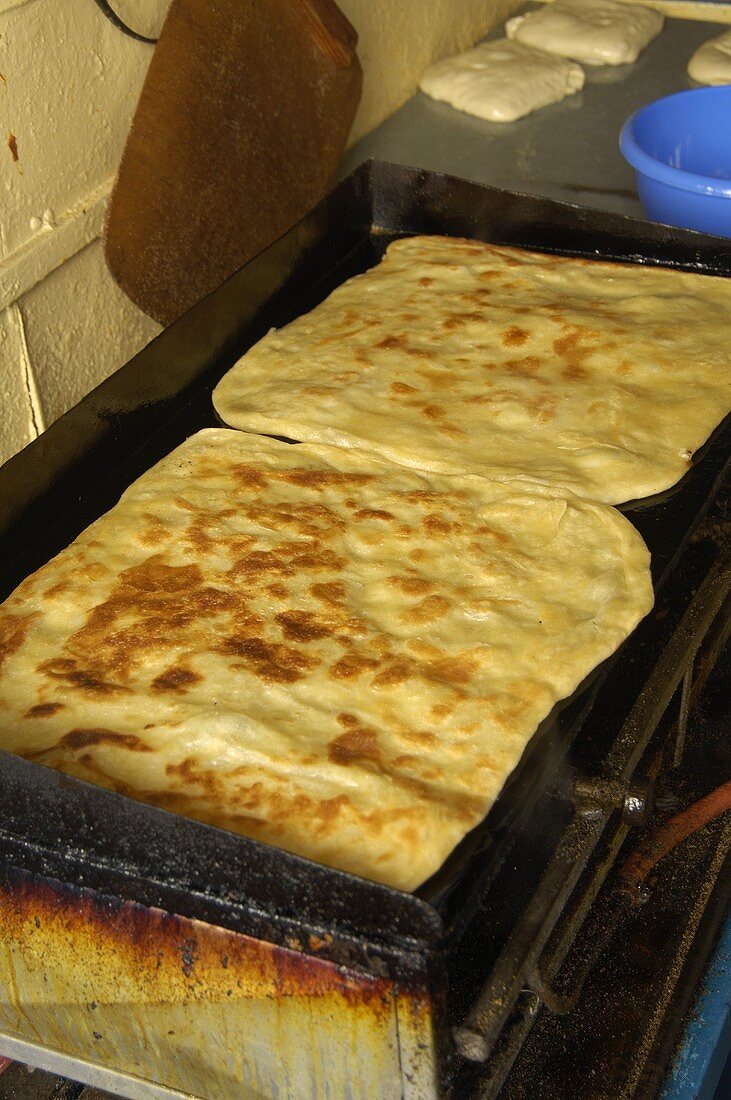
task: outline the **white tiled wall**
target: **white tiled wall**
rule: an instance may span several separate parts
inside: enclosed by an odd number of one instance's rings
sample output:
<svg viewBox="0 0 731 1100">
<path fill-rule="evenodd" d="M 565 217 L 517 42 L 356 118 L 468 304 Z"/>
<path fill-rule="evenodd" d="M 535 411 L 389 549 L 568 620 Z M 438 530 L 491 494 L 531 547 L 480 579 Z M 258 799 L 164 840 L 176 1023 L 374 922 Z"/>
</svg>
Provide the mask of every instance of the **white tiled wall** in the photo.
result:
<svg viewBox="0 0 731 1100">
<path fill-rule="evenodd" d="M 0 0 L 0 373 L 0 462 L 5 461 L 100 381 L 125 362 L 160 329 L 127 300 L 108 275 L 100 241 L 105 206 L 153 48 L 124 36 L 106 20 L 93 0 Z M 434 59 L 468 46 L 523 0 L 339 0 L 342 8 L 360 34 L 359 53 L 364 70 L 364 94 L 351 139 L 372 128 L 412 94 L 423 69 Z M 171 0 L 112 0 L 114 9 L 143 33 L 156 33 Z"/>
</svg>

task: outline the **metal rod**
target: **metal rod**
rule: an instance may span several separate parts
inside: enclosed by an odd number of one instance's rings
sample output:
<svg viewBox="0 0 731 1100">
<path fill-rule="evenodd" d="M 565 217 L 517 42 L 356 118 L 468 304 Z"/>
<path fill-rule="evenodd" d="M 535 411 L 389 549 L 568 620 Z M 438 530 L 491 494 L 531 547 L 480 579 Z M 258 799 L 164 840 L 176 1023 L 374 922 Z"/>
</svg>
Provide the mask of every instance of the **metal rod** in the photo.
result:
<svg viewBox="0 0 731 1100">
<path fill-rule="evenodd" d="M 691 656 L 682 681 L 680 705 L 677 723 L 677 728 L 673 759 L 673 768 L 679 767 L 682 761 L 686 740 L 689 715 L 696 651 Z"/>
</svg>

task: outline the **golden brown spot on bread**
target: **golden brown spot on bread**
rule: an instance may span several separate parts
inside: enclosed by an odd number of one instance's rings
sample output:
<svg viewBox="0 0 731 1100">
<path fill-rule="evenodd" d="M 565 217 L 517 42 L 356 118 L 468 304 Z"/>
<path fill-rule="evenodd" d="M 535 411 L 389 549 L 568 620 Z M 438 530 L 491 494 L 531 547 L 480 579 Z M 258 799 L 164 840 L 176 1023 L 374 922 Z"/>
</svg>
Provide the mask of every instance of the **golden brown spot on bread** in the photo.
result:
<svg viewBox="0 0 731 1100">
<path fill-rule="evenodd" d="M 510 374 L 526 378 L 533 378 L 535 374 L 542 366 L 542 360 L 534 356 L 526 356 L 520 358 L 506 361 L 503 368 Z"/>
<path fill-rule="evenodd" d="M 120 580 L 124 587 L 140 592 L 157 594 L 183 592 L 202 585 L 203 575 L 200 567 L 196 564 L 181 566 L 169 566 L 160 561 L 156 555 L 142 563 L 120 572 Z"/>
<path fill-rule="evenodd" d="M 504 345 L 510 347 L 522 346 L 528 338 L 528 331 L 519 327 L 514 325 L 503 331 L 501 338 Z"/>
<path fill-rule="evenodd" d="M 33 705 L 24 715 L 25 718 L 38 718 L 50 716 L 65 708 L 63 703 L 57 702 L 50 702 Z"/>
<path fill-rule="evenodd" d="M 345 585 L 341 582 L 337 581 L 329 582 L 317 583 L 310 585 L 309 592 L 317 599 L 329 605 L 336 606 L 340 604 L 345 600 L 346 592 Z"/>
<path fill-rule="evenodd" d="M 148 753 L 154 750 L 134 734 L 123 734 L 103 728 L 75 728 L 61 738 L 59 742 L 59 747 L 75 751 L 81 749 L 104 744 L 126 749 L 132 751 Z"/>
<path fill-rule="evenodd" d="M 291 563 L 291 554 L 287 553 L 284 544 L 280 544 L 274 550 L 254 551 L 235 561 L 228 572 L 233 577 L 244 577 L 254 579 L 272 574 L 283 576 L 290 576 L 295 572 Z M 302 544 L 293 544 L 299 553 Z"/>
<path fill-rule="evenodd" d="M 571 363 L 566 366 L 563 371 L 564 377 L 572 381 L 577 381 L 588 377 L 588 372 L 584 367 L 577 363 Z"/>
<path fill-rule="evenodd" d="M 44 596 L 50 599 L 52 599 L 67 592 L 69 588 L 69 582 L 61 580 L 56 583 L 44 591 Z"/>
<path fill-rule="evenodd" d="M 430 708 L 430 712 L 435 719 L 442 720 L 450 717 L 454 710 L 453 705 L 444 703 L 436 703 Z"/>
<path fill-rule="evenodd" d="M 379 667 L 379 661 L 363 656 L 356 654 L 346 654 L 330 667 L 329 676 L 334 679 L 350 679 L 361 675 L 365 672 L 373 669 Z"/>
<path fill-rule="evenodd" d="M 343 567 L 345 561 L 329 550 L 320 548 L 319 543 L 314 541 L 281 542 L 272 550 L 254 551 L 235 561 L 228 574 L 234 577 L 242 576 L 253 582 L 267 574 L 283 576 L 291 576 L 300 570 L 326 571 L 330 570 L 337 571 Z"/>
<path fill-rule="evenodd" d="M 437 538 L 448 535 L 452 532 L 459 532 L 461 529 L 461 525 L 448 521 L 444 517 L 437 514 L 429 514 L 422 519 L 422 524 L 425 530 L 430 537 Z"/>
<path fill-rule="evenodd" d="M 398 685 L 404 683 L 414 675 L 414 666 L 411 661 L 404 659 L 397 659 L 374 677 L 372 683 L 374 686 L 387 687 Z"/>
<path fill-rule="evenodd" d="M 197 759 L 193 757 L 187 757 L 177 764 L 168 764 L 165 769 L 166 775 L 179 777 L 187 783 L 202 786 L 213 787 L 213 782 L 206 783 L 207 779 L 212 780 L 214 776 L 209 772 L 204 772 L 200 770 L 199 764 Z"/>
<path fill-rule="evenodd" d="M 570 380 L 580 380 L 589 376 L 584 364 L 587 358 L 596 350 L 596 345 L 580 346 L 588 339 L 596 335 L 592 330 L 582 325 L 563 325 L 564 336 L 553 340 L 553 351 L 564 360 L 565 366 L 563 370 L 563 376 Z"/>
<path fill-rule="evenodd" d="M 345 712 L 337 714 L 336 719 L 338 723 L 348 729 L 359 725 L 359 720 L 355 715 Z"/>
<path fill-rule="evenodd" d="M 400 335 L 398 336 L 388 336 L 375 345 L 377 348 L 381 348 L 386 350 L 403 349 L 408 345 L 405 336 Z"/>
<path fill-rule="evenodd" d="M 460 299 L 472 305 L 483 307 L 488 298 L 492 297 L 493 292 L 490 288 L 484 287 L 480 287 L 471 291 L 459 295 Z"/>
<path fill-rule="evenodd" d="M 423 276 L 418 279 L 421 286 L 428 286 L 434 283 L 434 278 L 427 276 Z"/>
<path fill-rule="evenodd" d="M 291 610 L 276 615 L 275 620 L 280 626 L 285 637 L 291 640 L 306 642 L 317 640 L 328 636 L 332 631 L 330 626 L 319 621 L 313 613 L 299 610 Z"/>
<path fill-rule="evenodd" d="M 266 586 L 266 591 L 275 598 L 282 600 L 288 598 L 289 594 L 288 589 L 282 584 L 278 583 L 274 583 Z"/>
<path fill-rule="evenodd" d="M 169 532 L 167 528 L 162 523 L 154 526 L 150 525 L 138 535 L 138 539 L 144 546 L 155 547 L 168 538 Z"/>
<path fill-rule="evenodd" d="M 265 488 L 268 480 L 261 467 L 245 464 L 231 466 L 231 472 L 242 488 Z"/>
<path fill-rule="evenodd" d="M 184 693 L 186 689 L 201 681 L 202 677 L 190 669 L 172 666 L 153 680 L 150 686 L 153 691 L 160 693 L 165 692 Z"/>
<path fill-rule="evenodd" d="M 386 521 L 394 518 L 392 513 L 386 510 L 367 508 L 362 508 L 354 513 L 355 517 L 361 519 L 381 520 Z"/>
<path fill-rule="evenodd" d="M 306 802 L 310 803 L 314 815 L 323 825 L 327 825 L 333 822 L 346 808 L 351 806 L 351 801 L 346 795 L 342 794 L 319 802 L 307 799 Z M 289 817 L 288 808 L 285 808 L 284 814 Z"/>
<path fill-rule="evenodd" d="M 390 762 L 391 766 L 398 769 L 411 767 L 415 764 L 419 764 L 419 758 L 411 754 L 402 754 L 392 758 Z"/>
<path fill-rule="evenodd" d="M 24 641 L 33 619 L 38 616 L 34 613 L 19 616 L 5 613 L 0 616 L 0 670 L 6 660 L 20 648 Z"/>
<path fill-rule="evenodd" d="M 79 669 L 73 659 L 59 658 L 45 661 L 38 665 L 38 671 L 53 679 L 64 681 L 70 687 L 78 689 L 92 695 L 112 695 L 129 690 L 122 685 L 101 679 L 93 672 L 86 669 Z"/>
<path fill-rule="evenodd" d="M 413 573 L 414 574 L 393 575 L 388 577 L 386 582 L 389 586 L 397 588 L 408 595 L 422 595 L 427 593 L 434 587 L 432 582 L 428 581 Z"/>
<path fill-rule="evenodd" d="M 400 617 L 406 621 L 421 624 L 433 621 L 444 616 L 451 608 L 450 601 L 443 596 L 435 595 L 430 595 L 411 608 L 402 612 Z"/>
<path fill-rule="evenodd" d="M 429 404 L 422 407 L 422 415 L 429 419 L 438 419 L 444 415 L 444 409 L 436 404 Z"/>
<path fill-rule="evenodd" d="M 390 384 L 390 388 L 394 393 L 403 394 L 411 394 L 417 392 L 416 387 L 410 385 L 406 383 L 396 381 Z"/>
<path fill-rule="evenodd" d="M 340 764 L 348 764 L 355 760 L 370 760 L 379 761 L 381 756 L 375 731 L 366 727 L 355 727 L 332 740 L 328 746 L 328 756 L 331 761 Z"/>
<path fill-rule="evenodd" d="M 454 376 L 452 371 L 435 369 L 428 367 L 419 367 L 417 370 L 418 374 L 428 382 L 431 387 L 441 389 L 454 387 Z"/>
<path fill-rule="evenodd" d="M 250 505 L 244 509 L 244 515 L 261 527 L 276 531 L 290 529 L 303 536 L 328 538 L 345 526 L 344 521 L 323 504 L 292 501 L 271 505 L 260 502 Z"/>
<path fill-rule="evenodd" d="M 451 331 L 470 322 L 481 322 L 484 318 L 484 314 L 480 311 L 455 311 L 448 313 L 441 326 L 444 330 Z"/>
<path fill-rule="evenodd" d="M 437 747 L 440 743 L 438 737 L 430 731 L 426 730 L 409 730 L 404 735 L 404 739 L 417 746 L 428 749 Z"/>
<path fill-rule="evenodd" d="M 317 490 L 333 486 L 356 485 L 363 485 L 373 480 L 373 475 L 364 473 L 348 473 L 332 470 L 324 470 L 300 468 L 284 472 L 280 476 L 281 480 L 299 487 Z"/>
<path fill-rule="evenodd" d="M 429 663 L 427 667 L 428 674 L 434 678 L 454 684 L 465 684 L 471 681 L 479 666 L 478 661 L 466 655 L 452 657 L 445 657 Z"/>
<path fill-rule="evenodd" d="M 229 591 L 203 584 L 203 576 L 199 565 L 170 566 L 161 561 L 159 555 L 154 555 L 141 563 L 121 572 L 116 585 L 105 601 L 91 609 L 82 628 L 69 638 L 64 648 L 64 659 L 72 662 L 68 666 L 48 664 L 43 671 L 86 689 L 118 690 L 120 681 L 126 681 L 132 667 L 144 663 L 149 651 L 161 645 L 172 645 L 187 638 L 192 622 L 238 608 L 241 602 L 240 597 Z"/>
<path fill-rule="evenodd" d="M 290 647 L 281 644 L 269 643 L 259 637 L 235 636 L 226 639 L 214 648 L 219 654 L 236 658 L 241 661 L 233 666 L 250 672 L 266 682 L 290 683 L 302 679 L 305 673 L 317 665 L 317 660 Z"/>
<path fill-rule="evenodd" d="M 304 552 L 293 559 L 293 565 L 296 570 L 310 570 L 314 572 L 340 571 L 345 565 L 344 559 L 337 556 L 334 552 L 327 550 L 319 550 L 313 545 L 312 552 Z"/>
<path fill-rule="evenodd" d="M 475 528 L 475 534 L 482 537 L 498 543 L 504 546 L 511 544 L 513 540 L 509 535 L 504 532 L 499 531 L 492 527 L 487 525 L 480 525 Z"/>
</svg>

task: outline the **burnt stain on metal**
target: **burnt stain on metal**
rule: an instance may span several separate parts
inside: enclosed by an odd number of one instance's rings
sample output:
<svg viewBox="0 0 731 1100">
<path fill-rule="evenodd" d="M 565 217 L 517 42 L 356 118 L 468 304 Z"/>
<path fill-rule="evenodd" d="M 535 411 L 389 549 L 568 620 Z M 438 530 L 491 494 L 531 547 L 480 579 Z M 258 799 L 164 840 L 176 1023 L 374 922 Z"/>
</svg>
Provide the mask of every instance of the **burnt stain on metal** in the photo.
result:
<svg viewBox="0 0 731 1100">
<path fill-rule="evenodd" d="M 180 946 L 182 961 L 182 970 L 187 979 L 194 975 L 196 959 L 196 941 L 193 939 L 186 939 Z"/>
<path fill-rule="evenodd" d="M 7 144 L 12 156 L 13 162 L 17 163 L 19 159 L 16 136 L 12 133 L 9 133 L 7 139 Z"/>
<path fill-rule="evenodd" d="M 79 980 L 91 981 L 96 1003 L 111 995 L 108 964 L 110 959 L 145 990 L 152 985 L 180 1003 L 231 996 L 232 986 L 240 997 L 276 999 L 290 997 L 335 998 L 350 1010 L 380 1019 L 391 1013 L 395 986 L 391 980 L 347 969 L 326 959 L 299 952 L 239 933 L 117 898 L 108 898 L 83 887 L 71 888 L 59 882 L 4 867 L 0 881 L 0 937 L 7 943 L 14 943 L 21 953 L 34 936 L 41 936 L 49 966 L 82 975 Z"/>
</svg>

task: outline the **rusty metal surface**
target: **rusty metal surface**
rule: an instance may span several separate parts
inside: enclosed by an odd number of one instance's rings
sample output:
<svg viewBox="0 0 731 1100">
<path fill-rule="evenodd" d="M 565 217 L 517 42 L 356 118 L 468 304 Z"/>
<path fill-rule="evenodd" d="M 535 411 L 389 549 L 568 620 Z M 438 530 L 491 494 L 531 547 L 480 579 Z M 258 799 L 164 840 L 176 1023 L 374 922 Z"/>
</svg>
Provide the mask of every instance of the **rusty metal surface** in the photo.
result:
<svg viewBox="0 0 731 1100">
<path fill-rule="evenodd" d="M 317 956 L 322 944 L 312 937 L 304 953 L 129 902 L 103 898 L 88 890 L 74 890 L 23 872 L 10 871 L 0 885 L 0 1033 L 76 1058 L 82 1081 L 86 1063 L 115 1070 L 130 1081 L 129 1095 L 135 1095 L 133 1083 L 149 1081 L 183 1094 L 219 1100 L 248 1098 L 396 1098 L 434 1094 L 404 1089 L 404 1074 L 419 1071 L 422 1080 L 433 1078 L 431 1006 L 426 990 L 398 990 L 392 981 L 344 968 Z"/>
</svg>

